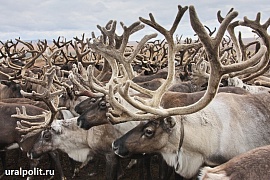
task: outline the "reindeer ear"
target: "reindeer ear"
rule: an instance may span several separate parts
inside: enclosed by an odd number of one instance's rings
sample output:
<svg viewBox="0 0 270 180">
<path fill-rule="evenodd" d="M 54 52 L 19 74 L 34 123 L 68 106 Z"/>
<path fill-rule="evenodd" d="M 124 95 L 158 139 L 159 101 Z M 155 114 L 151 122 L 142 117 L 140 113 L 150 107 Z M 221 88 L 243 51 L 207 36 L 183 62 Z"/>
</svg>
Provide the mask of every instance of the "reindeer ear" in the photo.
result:
<svg viewBox="0 0 270 180">
<path fill-rule="evenodd" d="M 171 117 L 168 117 L 164 118 L 164 126 L 166 129 L 170 129 L 174 127 L 176 124 L 176 122 L 174 118 L 170 116 Z"/>
<path fill-rule="evenodd" d="M 61 125 L 61 123 L 62 125 L 61 120 L 57 120 L 53 121 L 53 122 L 51 126 L 52 130 L 57 134 L 62 134 L 62 130 Z"/>
</svg>

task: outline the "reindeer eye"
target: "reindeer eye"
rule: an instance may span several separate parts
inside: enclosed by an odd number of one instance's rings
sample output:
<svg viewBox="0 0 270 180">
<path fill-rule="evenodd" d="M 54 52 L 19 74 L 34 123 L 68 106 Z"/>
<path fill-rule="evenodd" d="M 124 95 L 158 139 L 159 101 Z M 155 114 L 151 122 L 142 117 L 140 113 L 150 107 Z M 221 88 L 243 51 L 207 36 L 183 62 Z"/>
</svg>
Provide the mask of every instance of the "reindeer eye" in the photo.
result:
<svg viewBox="0 0 270 180">
<path fill-rule="evenodd" d="M 47 141 L 51 139 L 51 133 L 44 133 L 43 138 Z"/>
<path fill-rule="evenodd" d="M 106 102 L 105 101 L 101 101 L 99 105 L 101 106 L 99 107 L 103 109 L 107 107 L 106 104 Z"/>
<path fill-rule="evenodd" d="M 153 136 L 154 132 L 155 131 L 151 128 L 146 128 L 144 131 L 144 135 L 148 137 L 149 137 Z"/>
</svg>

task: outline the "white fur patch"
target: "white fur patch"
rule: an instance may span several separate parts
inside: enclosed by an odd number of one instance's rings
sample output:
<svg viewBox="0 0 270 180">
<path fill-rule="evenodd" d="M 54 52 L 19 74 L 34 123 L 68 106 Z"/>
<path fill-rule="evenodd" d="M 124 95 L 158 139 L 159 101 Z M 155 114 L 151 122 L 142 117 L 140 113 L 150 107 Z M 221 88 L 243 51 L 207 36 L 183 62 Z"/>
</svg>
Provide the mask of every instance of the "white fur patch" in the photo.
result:
<svg viewBox="0 0 270 180">
<path fill-rule="evenodd" d="M 165 154 L 166 153 L 162 154 L 163 157 L 166 162 L 169 166 L 176 167 L 177 163 L 176 158 L 177 155 L 172 153 L 172 154 L 167 153 Z"/>
<path fill-rule="evenodd" d="M 51 126 L 54 131 L 56 131 L 57 134 L 61 134 L 62 132 L 62 127 L 61 126 L 62 120 L 54 120 L 51 125 Z"/>
<path fill-rule="evenodd" d="M 175 171 L 179 174 L 184 177 L 188 179 L 192 178 L 198 171 L 203 162 L 203 160 L 202 156 L 198 153 L 186 151 L 182 149 L 178 155 L 177 154 L 173 153 L 167 154 L 169 153 L 162 153 L 162 155 L 167 164 L 175 168 L 178 166 L 180 167 Z M 179 156 L 178 157 L 178 159 L 175 157 Z M 178 160 L 178 162 L 176 161 Z"/>
<path fill-rule="evenodd" d="M 90 152 L 90 149 L 89 148 L 85 148 L 83 149 L 74 149 L 70 151 L 67 152 L 68 156 L 74 160 L 79 162 L 83 162 L 86 161 L 88 156 Z"/>
<path fill-rule="evenodd" d="M 209 167 L 205 167 L 201 169 L 200 172 L 199 177 L 198 175 L 198 180 L 229 180 L 229 177 L 227 177 L 225 172 L 223 171 L 222 171 L 218 173 L 213 173 L 210 171 L 214 168 Z"/>
</svg>

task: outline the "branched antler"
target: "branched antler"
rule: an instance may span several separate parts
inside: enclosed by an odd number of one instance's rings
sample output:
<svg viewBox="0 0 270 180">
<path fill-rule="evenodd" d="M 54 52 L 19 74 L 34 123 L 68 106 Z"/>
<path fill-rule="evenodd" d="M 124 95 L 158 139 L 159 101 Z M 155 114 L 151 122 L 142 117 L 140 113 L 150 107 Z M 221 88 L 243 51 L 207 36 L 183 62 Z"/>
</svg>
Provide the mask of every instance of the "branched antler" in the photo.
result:
<svg viewBox="0 0 270 180">
<path fill-rule="evenodd" d="M 43 114 L 39 115 L 31 116 L 26 113 L 26 109 L 25 106 L 22 106 L 22 113 L 18 107 L 16 107 L 16 112 L 18 113 L 10 116 L 13 117 L 23 119 L 25 119 L 25 120 L 17 121 L 17 125 L 16 130 L 18 130 L 22 135 L 22 141 L 42 131 L 43 129 L 48 127 L 52 114 L 50 111 L 44 111 Z M 39 119 L 44 119 L 44 121 L 40 122 L 28 122 L 31 120 L 36 120 Z M 26 119 L 27 121 L 25 121 Z"/>
<path fill-rule="evenodd" d="M 240 25 L 252 28 L 253 30 L 253 32 L 257 33 L 260 38 L 262 38 L 263 41 L 267 49 L 267 54 L 266 52 L 265 57 L 268 62 L 264 67 L 262 67 L 260 71 L 257 71 L 249 76 L 244 78 L 243 81 L 248 81 L 263 74 L 269 70 L 270 66 L 269 55 L 270 57 L 270 36 L 267 31 L 268 28 L 270 24 L 270 18 L 263 24 L 260 23 L 261 17 L 261 13 L 257 13 L 256 19 L 252 21 L 246 17 L 244 17 L 244 21 L 239 22 Z"/>
<path fill-rule="evenodd" d="M 176 107 L 165 109 L 159 107 L 163 95 L 166 91 L 167 88 L 162 87 L 152 93 L 155 94 L 149 99 L 143 99 L 135 96 L 131 97 L 128 90 L 132 87 L 133 82 L 129 81 L 121 85 L 120 84 L 110 88 L 110 94 L 108 98 L 112 108 L 108 111 L 108 116 L 113 123 L 117 123 L 129 120 L 139 120 L 154 119 L 158 117 L 166 117 L 176 115 L 182 115 L 196 112 L 207 106 L 216 95 L 220 81 L 223 75 L 241 71 L 255 64 L 259 64 L 267 51 L 266 47 L 262 45 L 258 52 L 248 60 L 243 62 L 239 62 L 235 64 L 226 65 L 226 66 L 221 63 L 227 55 L 226 51 L 221 57 L 219 51 L 219 47 L 226 30 L 232 21 L 238 14 L 237 12 L 233 11 L 229 12 L 225 18 L 223 19 L 215 37 L 212 38 L 208 33 L 198 18 L 194 7 L 190 5 L 189 10 L 191 26 L 199 37 L 200 42 L 203 46 L 206 57 L 209 62 L 210 71 L 207 90 L 203 97 L 197 102 L 188 106 L 182 107 Z M 164 86 L 167 87 L 171 85 L 174 73 L 174 63 L 170 63 L 170 58 L 174 57 L 176 51 L 173 51 L 176 49 L 171 37 L 172 36 L 171 32 L 176 28 L 174 25 L 179 23 L 175 22 L 173 26 L 171 30 L 167 31 L 157 23 L 152 15 L 150 13 L 150 20 L 145 20 L 141 18 L 143 21 L 156 29 L 160 32 L 167 38 L 169 49 L 168 56 L 168 61 L 169 71 L 167 79 Z M 130 112 L 113 98 L 114 91 L 118 91 L 122 98 L 126 100 L 129 104 L 138 109 L 138 112 Z M 180 14 L 184 13 L 178 12 L 177 20 Z M 178 9 L 182 12 L 182 7 Z M 200 44 L 195 45 L 200 47 Z"/>
<path fill-rule="evenodd" d="M 22 113 L 17 110 L 17 114 L 11 116 L 15 117 L 20 118 L 28 120 L 35 118 L 45 117 L 45 121 L 40 123 L 35 123 L 33 124 L 29 122 L 22 121 L 17 128 L 20 132 L 27 133 L 36 130 L 48 127 L 53 121 L 56 115 L 59 110 L 66 109 L 65 107 L 58 107 L 58 97 L 59 95 L 64 93 L 66 89 L 62 87 L 62 88 L 53 92 L 51 92 L 53 88 L 53 84 L 54 78 L 56 72 L 53 66 L 52 68 L 48 70 L 49 71 L 45 73 L 43 81 L 37 80 L 30 78 L 26 78 L 27 80 L 41 85 L 45 87 L 45 89 L 43 93 L 38 93 L 34 91 L 32 93 L 28 93 L 21 90 L 21 94 L 25 97 L 33 99 L 38 101 L 42 101 L 47 105 L 50 110 L 50 111 L 46 113 L 46 115 L 31 116 L 27 116 L 25 108 L 23 108 Z M 33 135 L 33 133 L 31 133 L 27 136 Z"/>
</svg>

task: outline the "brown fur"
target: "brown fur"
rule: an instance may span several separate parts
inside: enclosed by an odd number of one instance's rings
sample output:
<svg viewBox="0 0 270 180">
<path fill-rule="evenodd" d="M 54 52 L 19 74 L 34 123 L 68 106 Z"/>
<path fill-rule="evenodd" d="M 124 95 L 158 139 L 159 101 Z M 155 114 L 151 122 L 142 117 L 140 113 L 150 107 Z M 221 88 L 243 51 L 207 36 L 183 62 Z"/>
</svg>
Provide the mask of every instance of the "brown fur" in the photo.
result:
<svg viewBox="0 0 270 180">
<path fill-rule="evenodd" d="M 0 150 L 6 150 L 6 148 L 14 143 L 17 143 L 23 152 L 27 152 L 33 147 L 34 143 L 39 136 L 40 133 L 38 133 L 30 137 L 29 137 L 21 142 L 21 133 L 16 130 L 17 125 L 17 121 L 21 120 L 18 118 L 11 117 L 11 115 L 16 114 L 16 107 L 18 107 L 22 112 L 22 106 L 25 106 L 27 114 L 33 116 L 42 114 L 45 110 L 36 106 L 22 103 L 23 104 L 15 103 L 8 103 L 0 102 Z M 64 175 L 57 155 L 56 157 L 54 152 L 49 152 L 50 157 L 53 159 L 56 164 L 56 167 L 63 180 L 64 176 Z M 29 168 L 31 169 L 37 166 L 38 162 L 38 161 L 34 160 L 34 161 L 30 160 L 30 166 Z M 43 122 L 45 118 L 39 118 L 37 119 L 31 120 L 31 122 Z"/>
<path fill-rule="evenodd" d="M 0 102 L 0 149 L 4 149 L 7 146 L 13 144 L 11 143 L 16 143 L 21 144 L 20 139 L 21 141 L 21 136 L 19 132 L 14 129 L 17 127 L 17 123 L 20 119 L 12 117 L 11 116 L 11 115 L 16 114 L 16 107 L 19 107 L 22 112 L 21 106 L 25 106 L 28 115 L 34 115 L 43 114 L 41 113 L 45 110 L 32 105 L 13 103 L 6 103 Z M 40 119 L 32 120 L 36 122 L 44 121 L 44 117 Z"/>
<path fill-rule="evenodd" d="M 157 78 L 149 81 L 143 82 L 141 82 L 137 84 L 144 88 L 151 90 L 155 90 L 159 88 L 161 85 L 161 84 L 165 82 L 165 79 L 161 78 Z"/>
<path fill-rule="evenodd" d="M 12 81 L 1 81 L 0 88 L 0 99 L 11 98 L 19 98 L 23 97 L 20 92 L 21 88 L 20 85 Z"/>
<path fill-rule="evenodd" d="M 8 98 L 6 99 L 1 99 L 0 101 L 6 103 L 13 103 L 26 104 L 33 105 L 43 109 L 49 110 L 46 104 L 42 101 L 36 101 L 26 98 Z"/>
<path fill-rule="evenodd" d="M 106 114 L 108 110 L 108 108 L 106 105 L 107 101 L 106 103 L 105 97 L 101 98 L 90 98 L 82 102 L 75 107 L 75 109 L 80 115 L 77 120 L 78 123 L 80 127 L 86 130 L 90 129 L 91 127 L 100 125 L 105 124 L 110 124 L 110 123 L 107 119 Z M 93 99 L 96 101 L 92 101 L 91 103 L 91 99 Z"/>
<path fill-rule="evenodd" d="M 165 71 L 159 71 L 158 73 L 151 75 L 140 75 L 133 78 L 133 81 L 137 83 L 143 82 L 150 81 L 157 78 L 161 78 L 165 79 L 167 78 L 167 74 L 169 74 Z"/>
<path fill-rule="evenodd" d="M 205 91 L 201 91 L 197 92 L 191 93 L 171 92 L 168 92 L 163 95 L 162 100 L 161 106 L 166 109 L 168 108 L 177 107 L 177 106 L 180 107 L 190 105 L 196 102 L 204 95 Z M 220 87 L 218 91 L 218 93 L 226 93 L 243 94 L 247 94 L 249 93 L 245 90 L 241 88 L 235 87 Z"/>
<path fill-rule="evenodd" d="M 265 146 L 254 149 L 235 157 L 227 162 L 221 165 L 214 168 L 206 168 L 202 169 L 203 177 L 200 178 L 203 180 L 210 180 L 212 176 L 217 175 L 225 177 L 232 180 L 240 180 L 244 179 L 246 180 L 265 179 L 269 179 L 270 177 L 270 155 L 269 157 L 270 151 L 270 145 L 266 146 Z"/>
<path fill-rule="evenodd" d="M 108 108 L 109 107 L 104 106 L 100 106 L 105 103 L 106 105 L 106 101 L 105 98 L 104 98 L 90 98 L 82 102 L 75 107 L 76 112 L 80 114 L 79 118 L 78 119 L 78 124 L 80 121 L 80 127 L 81 127 L 87 130 L 94 126 L 111 123 L 107 120 L 106 112 L 107 114 Z M 205 91 L 202 91 L 193 93 L 171 92 L 166 92 L 162 98 L 161 106 L 166 109 L 167 108 L 169 108 L 179 106 L 186 106 L 192 104 L 196 102 L 204 95 Z M 221 87 L 223 88 L 219 88 L 219 92 L 223 92 L 239 94 L 247 94 L 249 93 L 245 90 L 241 88 L 233 87 Z M 91 99 L 95 100 L 91 102 Z"/>
</svg>

